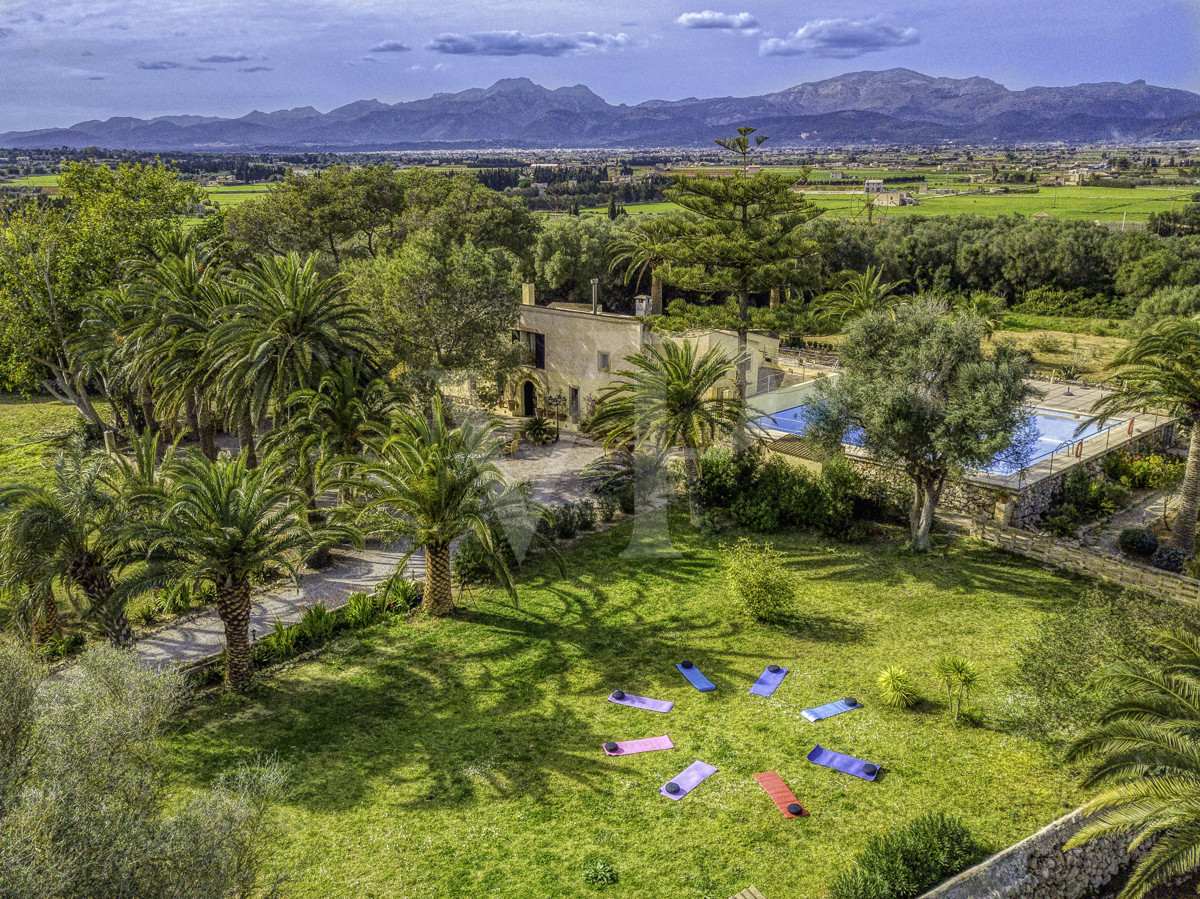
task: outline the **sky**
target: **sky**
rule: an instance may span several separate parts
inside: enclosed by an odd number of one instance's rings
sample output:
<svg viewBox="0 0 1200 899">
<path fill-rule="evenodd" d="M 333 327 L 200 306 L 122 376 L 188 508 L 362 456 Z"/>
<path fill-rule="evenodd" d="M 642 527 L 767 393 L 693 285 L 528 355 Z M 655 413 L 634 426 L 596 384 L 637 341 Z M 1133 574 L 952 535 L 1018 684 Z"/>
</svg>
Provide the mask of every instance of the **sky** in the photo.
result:
<svg viewBox="0 0 1200 899">
<path fill-rule="evenodd" d="M 636 103 L 650 99 L 756 95 L 853 71 L 905 67 L 938 77 L 988 77 L 1011 88 L 1136 79 L 1200 92 L 1200 0 L 911 0 L 904 2 L 845 0 L 758 0 L 728 4 L 710 0 L 419 0 L 0 0 L 0 131 L 63 126 L 90 119 L 187 114 L 230 116 L 310 105 L 324 111 L 359 99 L 378 99 L 390 103 L 492 84 L 501 78 L 527 77 L 550 88 L 583 83 L 612 103 Z"/>
</svg>

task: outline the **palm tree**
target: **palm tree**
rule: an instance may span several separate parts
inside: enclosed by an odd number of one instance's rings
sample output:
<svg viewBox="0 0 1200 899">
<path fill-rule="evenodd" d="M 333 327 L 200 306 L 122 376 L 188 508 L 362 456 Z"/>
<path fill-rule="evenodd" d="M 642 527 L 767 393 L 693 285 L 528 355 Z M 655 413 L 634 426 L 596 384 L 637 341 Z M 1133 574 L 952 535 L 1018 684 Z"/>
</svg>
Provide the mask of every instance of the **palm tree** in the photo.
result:
<svg viewBox="0 0 1200 899">
<path fill-rule="evenodd" d="M 371 348 L 373 336 L 368 309 L 350 298 L 344 276 L 323 277 L 318 270 L 316 253 L 304 259 L 293 252 L 286 257 L 260 258 L 234 280 L 239 302 L 213 336 L 215 363 L 224 374 L 227 386 L 226 400 L 236 409 L 239 421 L 239 437 L 248 450 L 253 440 L 253 425 L 273 414 L 280 417 L 286 410 L 288 397 L 298 390 L 315 387 L 323 373 L 343 357 L 356 358 Z"/>
<path fill-rule="evenodd" d="M 610 261 L 609 270 L 614 271 L 623 266 L 625 270 L 624 280 L 626 284 L 636 277 L 638 288 L 646 274 L 650 275 L 652 306 L 661 313 L 663 306 L 663 283 L 656 270 L 667 262 L 669 249 L 678 234 L 677 220 L 669 216 L 641 217 L 630 227 L 619 233 L 609 244 Z"/>
<path fill-rule="evenodd" d="M 1183 552 L 1191 554 L 1196 544 L 1197 517 L 1200 506 L 1200 319 L 1171 319 L 1160 322 L 1136 337 L 1114 359 L 1116 391 L 1098 401 L 1092 409 L 1096 419 L 1102 420 L 1113 414 L 1142 411 L 1148 407 L 1162 409 L 1182 420 L 1190 429 L 1189 449 L 1170 545 Z"/>
<path fill-rule="evenodd" d="M 862 317 L 871 312 L 894 307 L 897 302 L 894 292 L 904 281 L 882 282 L 882 268 L 877 269 L 868 266 L 865 273 L 855 273 L 848 276 L 837 289 L 825 295 L 824 299 L 828 304 L 825 315 L 830 318 L 835 318 L 842 322 Z"/>
<path fill-rule="evenodd" d="M 446 616 L 454 610 L 451 570 L 451 543 L 468 533 L 474 534 L 511 596 L 516 597 L 516 588 L 488 522 L 505 490 L 504 477 L 492 462 L 503 443 L 490 424 L 479 428 L 467 422 L 454 427 L 448 422 L 439 397 L 434 396 L 428 416 L 418 413 L 399 414 L 394 435 L 382 446 L 378 460 L 362 467 L 362 488 L 369 496 L 359 514 L 359 522 L 367 531 L 388 539 L 408 541 L 411 548 L 401 567 L 420 546 L 424 548 L 427 569 L 422 606 L 427 615 Z"/>
<path fill-rule="evenodd" d="M 135 266 L 132 293 L 142 304 L 136 337 L 139 349 L 137 368 L 154 387 L 156 399 L 164 414 L 176 416 L 183 410 L 199 440 L 201 451 L 210 459 L 216 459 L 214 405 L 220 373 L 213 362 L 212 336 L 233 303 L 220 267 L 192 241 L 169 234 L 158 243 L 154 257 Z"/>
<path fill-rule="evenodd" d="M 1068 849 L 1102 836 L 1128 836 L 1131 848 L 1150 842 L 1149 852 L 1139 861 L 1118 899 L 1138 899 L 1165 880 L 1200 869 L 1200 640 L 1192 634 L 1180 633 L 1163 637 L 1160 644 L 1166 651 L 1166 662 L 1158 667 L 1125 663 L 1114 666 L 1101 676 L 1100 685 L 1115 690 L 1118 697 L 1108 705 L 1095 727 L 1081 736 L 1067 751 L 1068 760 L 1093 758 L 1084 786 L 1107 785 L 1083 810 L 1095 816 L 1066 844 Z"/>
<path fill-rule="evenodd" d="M 693 524 L 698 524 L 702 513 L 697 496 L 700 477 L 699 458 L 702 450 L 720 439 L 737 433 L 745 427 L 747 407 L 739 395 L 728 397 L 719 394 L 717 386 L 730 377 L 734 362 L 714 347 L 701 355 L 691 341 L 668 341 L 660 347 L 653 347 L 626 360 L 633 368 L 615 373 L 618 380 L 601 390 L 592 427 L 594 432 L 604 435 L 605 446 L 632 444 L 636 447 L 682 448 Z"/>
<path fill-rule="evenodd" d="M 275 458 L 267 456 L 261 468 L 250 469 L 245 452 L 234 458 L 222 453 L 215 462 L 195 453 L 170 466 L 157 492 L 159 514 L 133 521 L 124 533 L 131 550 L 148 562 L 143 584 L 152 585 L 181 580 L 197 585 L 212 584 L 226 639 L 226 686 L 238 692 L 246 691 L 253 682 L 254 669 L 249 636 L 252 585 L 279 572 L 295 578 L 305 550 L 311 545 L 312 535 L 303 523 L 303 503 L 296 491 L 277 482 Z"/>
<path fill-rule="evenodd" d="M 315 450 L 326 461 L 336 463 L 340 505 L 349 502 L 352 490 L 350 467 L 354 460 L 364 458 L 372 445 L 382 441 L 390 434 L 390 417 L 397 407 L 396 398 L 389 386 L 380 380 L 365 380 L 359 367 L 350 359 L 343 359 L 323 375 L 315 388 L 296 391 L 288 400 L 288 424 L 266 436 L 263 443 L 265 449 L 286 446 L 292 459 L 309 459 Z"/>
<path fill-rule="evenodd" d="M 70 442 L 55 464 L 53 477 L 47 486 L 16 486 L 0 490 L 0 589 L 27 590 L 42 603 L 53 603 L 53 589 L 57 582 L 79 590 L 85 600 L 84 616 L 98 620 L 115 647 L 131 646 L 133 637 L 125 611 L 124 592 L 117 589 L 111 558 L 116 550 L 117 498 L 104 481 L 106 456 L 88 453 L 81 438 Z M 57 620 L 57 607 L 46 606 L 46 615 Z"/>
</svg>

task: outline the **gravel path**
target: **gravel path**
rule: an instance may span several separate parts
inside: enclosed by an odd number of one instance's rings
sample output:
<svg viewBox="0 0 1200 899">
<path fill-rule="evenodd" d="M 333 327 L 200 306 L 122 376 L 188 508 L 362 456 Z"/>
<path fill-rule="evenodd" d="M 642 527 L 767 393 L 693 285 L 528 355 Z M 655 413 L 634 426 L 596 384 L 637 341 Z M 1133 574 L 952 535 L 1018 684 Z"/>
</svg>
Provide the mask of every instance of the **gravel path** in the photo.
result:
<svg viewBox="0 0 1200 899">
<path fill-rule="evenodd" d="M 288 625 L 300 620 L 306 608 L 321 601 L 331 610 L 344 604 L 353 593 L 367 591 L 395 571 L 404 554 L 403 547 L 370 547 L 337 553 L 333 565 L 302 577 L 298 586 L 291 585 L 262 593 L 253 600 L 251 618 L 252 640 L 267 636 L 277 619 Z M 564 433 L 557 445 L 533 447 L 523 443 L 515 458 L 496 462 L 510 484 L 525 480 L 532 482 L 534 500 L 547 504 L 580 499 L 586 492 L 579 475 L 584 467 L 603 453 L 591 440 Z M 209 608 L 177 620 L 139 639 L 135 647 L 140 659 L 150 665 L 193 664 L 218 654 L 224 647 L 223 625 L 214 609 Z M 419 550 L 407 566 L 407 577 L 424 578 L 424 559 Z"/>
</svg>

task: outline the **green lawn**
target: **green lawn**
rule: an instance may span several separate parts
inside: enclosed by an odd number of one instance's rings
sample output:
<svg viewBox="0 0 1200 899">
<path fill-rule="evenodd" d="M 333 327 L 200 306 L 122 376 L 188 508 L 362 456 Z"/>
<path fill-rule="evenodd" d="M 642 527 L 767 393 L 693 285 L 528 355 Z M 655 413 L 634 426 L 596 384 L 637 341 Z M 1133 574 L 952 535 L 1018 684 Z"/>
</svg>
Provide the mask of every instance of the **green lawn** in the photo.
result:
<svg viewBox="0 0 1200 899">
<path fill-rule="evenodd" d="M 253 184 L 251 185 L 232 185 L 209 188 L 207 192 L 211 199 L 223 206 L 237 205 L 244 202 L 265 196 L 268 190 L 268 184 Z"/>
<path fill-rule="evenodd" d="M 773 542 L 788 555 L 803 598 L 798 616 L 783 625 L 743 624 L 732 615 L 721 572 L 722 544 L 732 538 L 678 537 L 682 557 L 673 561 L 622 559 L 631 531 L 627 523 L 564 552 L 565 580 L 548 564 L 525 573 L 519 612 L 500 593 L 476 593 L 457 620 L 394 622 L 341 638 L 319 658 L 267 674 L 252 699 L 200 703 L 169 746 L 179 777 L 186 786 L 203 785 L 236 760 L 273 753 L 292 767 L 292 794 L 281 809 L 286 835 L 270 852 L 272 863 L 291 869 L 296 897 L 591 896 L 581 868 L 593 856 L 609 861 L 621 878 L 606 894 L 623 897 L 727 897 L 753 882 L 771 899 L 815 899 L 867 838 L 927 810 L 943 809 L 960 815 L 988 845 L 998 849 L 1034 831 L 1080 801 L 1072 779 L 1044 746 L 1018 735 L 1011 724 L 1023 703 L 1008 683 L 1019 645 L 1049 608 L 1074 600 L 1081 582 L 969 543 L 919 559 L 883 543 L 846 546 L 798 535 L 778 535 Z M 975 661 L 985 675 L 977 726 L 951 726 L 942 715 L 929 671 L 934 658 L 953 650 Z M 890 712 L 876 702 L 875 677 L 889 663 L 918 675 L 929 702 L 921 712 Z M 811 765 L 804 758 L 816 743 L 881 764 L 884 775 L 872 784 Z M 697 758 L 719 767 L 719 773 L 677 804 L 658 795 L 657 788 Z M 751 775 L 778 771 L 812 815 L 784 820 Z M 620 758 L 605 757 L 600 743 L 667 734 L 677 750 Z M 604 701 L 613 688 L 677 702 L 667 716 L 626 708 Z M 852 694 L 867 708 L 813 725 L 801 719 L 800 710 Z M 792 669 L 780 689 L 768 700 L 746 693 L 756 676 L 772 661 Z M 688 657 L 719 686 L 716 693 L 698 694 L 672 666 Z"/>
<path fill-rule="evenodd" d="M 27 400 L 19 396 L 0 394 L 0 485 L 18 483 L 36 483 L 45 478 L 44 461 L 53 459 L 61 444 L 61 439 L 71 431 L 79 416 L 73 408 L 57 401 L 41 397 Z"/>
</svg>

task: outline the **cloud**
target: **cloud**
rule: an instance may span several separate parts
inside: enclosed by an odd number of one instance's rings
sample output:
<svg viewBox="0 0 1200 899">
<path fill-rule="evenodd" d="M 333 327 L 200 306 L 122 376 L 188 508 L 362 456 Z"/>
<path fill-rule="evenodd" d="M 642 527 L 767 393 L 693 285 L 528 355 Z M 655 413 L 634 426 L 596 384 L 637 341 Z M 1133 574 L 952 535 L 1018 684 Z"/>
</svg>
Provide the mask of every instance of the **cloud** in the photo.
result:
<svg viewBox="0 0 1200 899">
<path fill-rule="evenodd" d="M 919 34 L 915 28 L 902 28 L 875 18 L 864 20 L 841 19 L 812 20 L 785 38 L 770 38 L 760 42 L 759 55 L 797 56 L 809 54 L 822 57 L 848 59 L 868 53 L 919 43 Z"/>
<path fill-rule="evenodd" d="M 464 55 L 505 56 L 531 55 L 551 57 L 606 51 L 626 47 L 631 40 L 624 33 L 613 35 L 590 32 L 570 34 L 548 33 L 528 35 L 518 31 L 494 31 L 464 34 L 446 33 L 439 35 L 426 45 L 426 49 L 445 54 Z"/>
<path fill-rule="evenodd" d="M 759 23 L 751 14 L 744 12 L 736 14 L 724 13 L 712 10 L 707 10 L 699 12 L 685 13 L 676 20 L 676 24 L 686 28 L 695 29 L 745 30 L 757 29 Z"/>
<path fill-rule="evenodd" d="M 0 39 L 6 38 L 13 33 L 13 29 L 9 28 L 4 28 L 0 27 Z"/>
<path fill-rule="evenodd" d="M 237 63 L 250 61 L 251 57 L 241 52 L 232 54 L 216 54 L 201 58 L 198 61 L 202 63 Z"/>
<path fill-rule="evenodd" d="M 256 65 L 248 67 L 240 68 L 236 71 L 243 73 L 251 73 L 272 71 L 272 67 L 263 65 Z"/>
<path fill-rule="evenodd" d="M 411 47 L 399 41 L 393 40 L 386 40 L 370 48 L 369 53 L 389 53 L 406 52 L 411 51 Z"/>
<path fill-rule="evenodd" d="M 183 64 L 178 62 L 162 60 L 149 62 L 141 61 L 136 62 L 136 67 L 143 70 L 154 71 L 166 70 L 182 68 Z"/>
<path fill-rule="evenodd" d="M 101 81 L 105 80 L 105 77 L 100 75 L 93 75 L 89 76 L 87 80 L 92 81 Z"/>
</svg>

